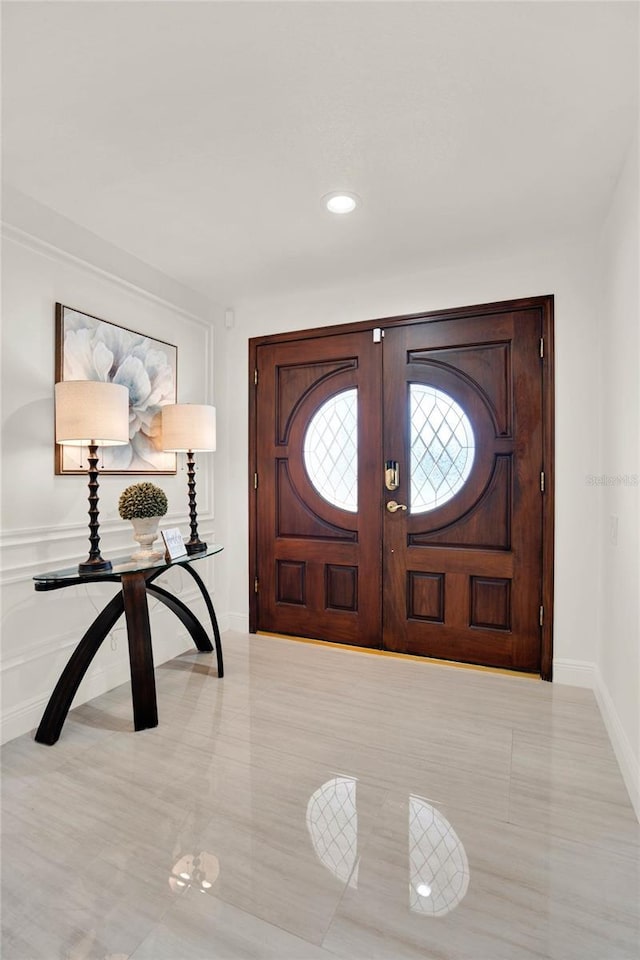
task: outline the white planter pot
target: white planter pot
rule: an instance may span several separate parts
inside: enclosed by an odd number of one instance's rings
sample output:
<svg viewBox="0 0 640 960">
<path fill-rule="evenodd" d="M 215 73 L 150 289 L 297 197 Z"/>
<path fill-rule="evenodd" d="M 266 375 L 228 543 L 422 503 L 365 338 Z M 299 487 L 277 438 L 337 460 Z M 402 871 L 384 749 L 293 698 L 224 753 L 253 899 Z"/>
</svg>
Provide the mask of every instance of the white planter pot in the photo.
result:
<svg viewBox="0 0 640 960">
<path fill-rule="evenodd" d="M 153 551 L 153 543 L 158 537 L 158 532 L 160 517 L 131 518 L 131 522 L 134 529 L 134 538 L 141 547 L 132 555 L 131 559 L 136 560 L 149 560 L 162 558 L 163 552 Z"/>
</svg>

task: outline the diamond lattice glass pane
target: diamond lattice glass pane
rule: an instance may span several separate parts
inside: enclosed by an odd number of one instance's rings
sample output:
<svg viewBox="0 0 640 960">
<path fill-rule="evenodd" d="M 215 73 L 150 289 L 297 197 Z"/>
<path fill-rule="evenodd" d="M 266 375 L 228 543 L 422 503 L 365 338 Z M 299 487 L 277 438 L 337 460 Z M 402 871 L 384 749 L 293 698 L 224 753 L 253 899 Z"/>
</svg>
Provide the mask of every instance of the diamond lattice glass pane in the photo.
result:
<svg viewBox="0 0 640 960">
<path fill-rule="evenodd" d="M 426 916 L 443 916 L 455 909 L 464 897 L 469 885 L 470 873 L 468 859 L 463 845 L 448 821 L 436 808 L 423 799 L 412 795 L 409 799 L 409 862 L 410 876 L 409 891 L 411 911 Z"/>
<path fill-rule="evenodd" d="M 410 479 L 410 504 L 412 513 L 423 513 L 441 506 L 458 493 L 470 474 L 474 459 L 475 443 L 473 431 L 468 417 L 458 403 L 447 394 L 431 386 L 415 383 L 410 385 L 409 401 L 410 411 L 411 474 Z"/>
<path fill-rule="evenodd" d="M 358 822 L 356 800 L 357 781 L 351 777 L 339 776 L 326 782 L 312 794 L 307 807 L 306 822 L 314 849 L 321 862 L 328 868 L 335 877 L 353 887 L 357 887 L 358 866 L 357 857 Z"/>
<path fill-rule="evenodd" d="M 319 494 L 330 503 L 350 512 L 357 512 L 357 447 L 358 443 L 357 420 L 357 389 L 349 389 L 333 396 L 318 409 L 310 421 L 304 440 L 304 463 L 311 482 Z"/>
</svg>

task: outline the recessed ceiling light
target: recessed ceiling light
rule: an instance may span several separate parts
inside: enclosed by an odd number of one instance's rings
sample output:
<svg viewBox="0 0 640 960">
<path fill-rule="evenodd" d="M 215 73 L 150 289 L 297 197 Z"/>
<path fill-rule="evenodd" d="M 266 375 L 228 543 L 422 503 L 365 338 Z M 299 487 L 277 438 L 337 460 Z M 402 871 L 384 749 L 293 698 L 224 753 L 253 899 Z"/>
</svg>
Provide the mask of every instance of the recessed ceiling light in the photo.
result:
<svg viewBox="0 0 640 960">
<path fill-rule="evenodd" d="M 360 202 L 358 197 L 354 194 L 343 192 L 334 192 L 323 197 L 323 201 L 327 209 L 331 212 L 337 214 L 344 214 L 352 212 Z"/>
</svg>

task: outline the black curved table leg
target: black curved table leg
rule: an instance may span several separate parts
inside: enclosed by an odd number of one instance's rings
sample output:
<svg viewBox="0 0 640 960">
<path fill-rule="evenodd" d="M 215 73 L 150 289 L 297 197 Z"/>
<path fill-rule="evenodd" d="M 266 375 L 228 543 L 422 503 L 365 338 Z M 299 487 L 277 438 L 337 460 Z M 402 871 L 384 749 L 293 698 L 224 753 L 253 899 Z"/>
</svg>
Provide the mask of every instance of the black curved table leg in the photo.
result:
<svg viewBox="0 0 640 960">
<path fill-rule="evenodd" d="M 191 564 L 183 564 L 182 567 L 194 578 L 200 589 L 206 604 L 211 620 L 214 638 L 217 659 L 218 675 L 221 679 L 224 675 L 224 671 L 221 638 L 217 619 L 211 599 L 207 589 L 203 581 L 198 574 L 193 568 Z"/>
<path fill-rule="evenodd" d="M 76 692 L 91 663 L 107 634 L 113 627 L 124 611 L 124 599 L 123 594 L 120 589 L 117 594 L 104 608 L 88 629 L 70 658 L 50 698 L 35 736 L 37 742 L 49 745 L 56 743 Z"/>
<path fill-rule="evenodd" d="M 124 573 L 121 579 L 128 640 L 134 725 L 136 731 L 155 727 L 158 723 L 157 702 L 151 634 L 147 597 L 146 573 L 139 571 Z"/>
<path fill-rule="evenodd" d="M 162 588 L 152 583 L 147 582 L 146 588 L 148 593 L 163 603 L 178 617 L 189 632 L 198 650 L 202 652 L 211 652 L 213 647 L 201 623 L 181 600 Z"/>
</svg>

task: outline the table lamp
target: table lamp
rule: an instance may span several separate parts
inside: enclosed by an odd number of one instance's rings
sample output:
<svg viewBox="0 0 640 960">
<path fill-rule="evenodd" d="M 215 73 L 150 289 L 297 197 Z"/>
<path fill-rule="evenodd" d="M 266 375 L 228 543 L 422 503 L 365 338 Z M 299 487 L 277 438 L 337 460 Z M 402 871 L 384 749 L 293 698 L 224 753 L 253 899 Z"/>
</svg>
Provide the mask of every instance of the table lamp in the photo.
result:
<svg viewBox="0 0 640 960">
<path fill-rule="evenodd" d="M 185 545 L 188 554 L 196 554 L 207 550 L 207 544 L 199 539 L 197 525 L 195 470 L 194 452 L 216 451 L 216 411 L 213 406 L 194 404 L 176 404 L 162 406 L 162 426 L 163 448 L 166 452 L 186 452 L 187 460 L 191 539 Z"/>
<path fill-rule="evenodd" d="M 56 442 L 60 444 L 88 447 L 89 505 L 89 529 L 90 551 L 87 561 L 78 565 L 78 572 L 83 573 L 109 571 L 112 567 L 111 562 L 102 558 L 99 551 L 98 470 L 97 447 L 127 444 L 129 440 L 129 392 L 126 386 L 106 382 L 69 380 L 55 383 L 55 424 Z"/>
</svg>

